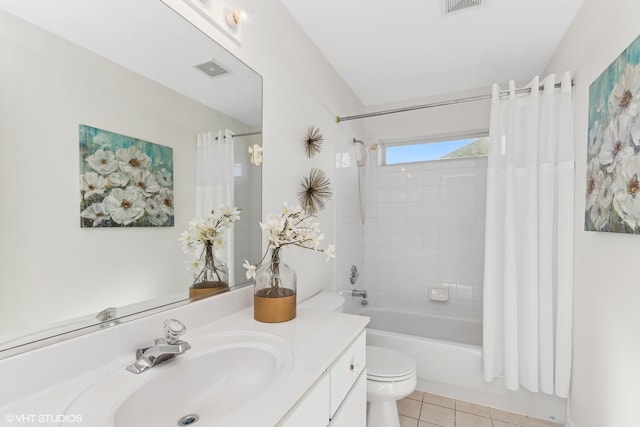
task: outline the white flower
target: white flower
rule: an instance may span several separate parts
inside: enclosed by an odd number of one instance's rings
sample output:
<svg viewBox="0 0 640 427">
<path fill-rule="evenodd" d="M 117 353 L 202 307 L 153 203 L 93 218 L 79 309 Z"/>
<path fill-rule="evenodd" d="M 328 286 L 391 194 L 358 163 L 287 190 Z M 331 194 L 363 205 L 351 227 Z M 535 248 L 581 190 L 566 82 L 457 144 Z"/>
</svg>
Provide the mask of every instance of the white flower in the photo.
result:
<svg viewBox="0 0 640 427">
<path fill-rule="evenodd" d="M 86 200 L 90 198 L 95 195 L 103 195 L 107 184 L 107 180 L 101 176 L 94 172 L 88 172 L 81 175 L 80 179 L 81 191 L 84 192 L 84 199 Z"/>
<path fill-rule="evenodd" d="M 129 176 L 122 172 L 115 172 L 107 176 L 107 186 L 111 188 L 124 187 L 128 184 L 129 180 Z"/>
<path fill-rule="evenodd" d="M 199 256 L 190 260 L 185 262 L 187 266 L 187 270 L 190 271 L 198 272 L 202 270 L 203 269 L 205 265 L 204 258 Z"/>
<path fill-rule="evenodd" d="M 598 159 L 602 165 L 606 167 L 607 172 L 611 173 L 615 168 L 618 162 L 634 154 L 634 150 L 628 145 L 629 138 L 628 127 L 620 129 L 620 121 L 615 120 L 611 121 L 605 132 L 602 144 L 598 155 Z"/>
<path fill-rule="evenodd" d="M 604 179 L 604 174 L 601 169 L 601 165 L 598 159 L 593 158 L 589 163 L 587 170 L 586 197 L 586 209 L 590 209 L 594 205 L 596 201 L 598 196 L 598 192 L 601 184 Z"/>
<path fill-rule="evenodd" d="M 596 230 L 602 230 L 609 222 L 611 215 L 611 203 L 613 196 L 611 188 L 612 178 L 608 174 L 599 184 L 599 186 L 596 190 L 597 196 L 589 212 L 591 220 Z"/>
<path fill-rule="evenodd" d="M 640 65 L 634 66 L 627 64 L 618 82 L 613 89 L 609 98 L 609 113 L 612 115 L 627 114 L 635 117 L 640 111 Z"/>
<path fill-rule="evenodd" d="M 102 222 L 109 219 L 109 215 L 106 211 L 101 203 L 95 203 L 90 206 L 81 212 L 81 217 L 89 219 L 93 221 L 93 227 L 97 227 Z"/>
<path fill-rule="evenodd" d="M 87 157 L 85 160 L 91 168 L 102 175 L 108 175 L 117 170 L 118 166 L 118 162 L 116 161 L 114 153 L 110 151 L 105 151 L 102 149 L 98 149 L 95 153 Z"/>
<path fill-rule="evenodd" d="M 131 174 L 132 171 L 136 169 L 146 169 L 151 165 L 151 160 L 149 156 L 142 152 L 137 147 L 133 146 L 128 148 L 121 148 L 116 151 L 116 157 L 119 163 L 120 170 L 126 173 Z"/>
<path fill-rule="evenodd" d="M 167 188 L 161 188 L 156 196 L 154 197 L 161 207 L 164 213 L 168 215 L 174 215 L 174 204 L 173 191 Z"/>
<path fill-rule="evenodd" d="M 329 245 L 328 245 L 326 249 L 323 250 L 324 253 L 327 261 L 332 258 L 335 258 L 335 245 L 331 244 Z"/>
<path fill-rule="evenodd" d="M 614 180 L 612 184 L 613 198 L 613 205 L 615 210 L 625 223 L 635 230 L 640 224 L 640 156 L 632 156 L 621 161 L 616 169 Z"/>
<path fill-rule="evenodd" d="M 321 231 L 317 222 L 312 222 L 313 216 L 306 214 L 304 210 L 299 206 L 292 209 L 285 203 L 282 208 L 280 216 L 273 215 L 269 215 L 267 222 L 259 222 L 260 228 L 267 232 L 268 246 L 267 250 L 260 261 L 256 264 L 260 265 L 266 257 L 269 249 L 275 249 L 290 245 L 325 253 L 327 259 L 334 257 L 335 245 L 330 245 L 325 249 L 320 249 L 320 243 L 325 237 Z"/>
<path fill-rule="evenodd" d="M 203 249 L 206 245 L 213 245 L 215 249 L 221 249 L 224 245 L 224 234 L 236 219 L 239 219 L 238 211 L 237 207 L 229 208 L 222 207 L 213 212 L 205 218 L 195 218 L 188 222 L 188 230 L 182 233 L 179 239 L 182 243 L 182 247 L 185 253 L 194 252 L 194 255 L 200 257 Z M 159 208 L 163 209 L 161 203 Z"/>
<path fill-rule="evenodd" d="M 99 133 L 92 138 L 92 143 L 98 145 L 102 148 L 103 148 L 107 147 L 111 145 L 111 142 L 109 138 L 103 133 Z"/>
<path fill-rule="evenodd" d="M 250 264 L 248 260 L 245 260 L 243 267 L 247 270 L 246 273 L 246 277 L 248 280 L 255 279 L 256 273 L 256 266 L 251 264 Z"/>
<path fill-rule="evenodd" d="M 119 188 L 113 189 L 107 197 L 103 200 L 104 207 L 111 217 L 113 221 L 119 224 L 127 225 L 133 222 L 143 216 L 145 212 L 145 203 L 142 197 L 142 193 L 130 187 L 125 190 Z"/>
<path fill-rule="evenodd" d="M 154 214 L 148 214 L 147 218 L 148 218 L 151 223 L 156 226 L 160 226 L 166 223 L 168 219 L 168 215 L 165 214 L 165 213 L 161 211 Z"/>
<path fill-rule="evenodd" d="M 168 216 L 162 209 L 160 205 L 156 199 L 150 198 L 145 201 L 145 209 L 148 218 L 151 223 L 157 226 L 163 225 L 168 220 Z"/>
<path fill-rule="evenodd" d="M 164 187 L 170 187 L 172 184 L 172 178 L 171 173 L 164 168 L 163 168 L 158 172 L 156 177 L 159 184 Z"/>
<path fill-rule="evenodd" d="M 595 121 L 592 128 L 589 129 L 588 144 L 588 148 L 587 148 L 589 156 L 593 156 L 597 155 L 600 150 L 602 144 L 603 136 L 603 129 L 602 125 L 599 121 Z"/>
<path fill-rule="evenodd" d="M 154 193 L 156 193 L 161 189 L 154 175 L 147 170 L 141 169 L 133 169 L 130 174 L 130 185 L 137 187 L 141 190 L 146 197 L 150 196 Z"/>
</svg>

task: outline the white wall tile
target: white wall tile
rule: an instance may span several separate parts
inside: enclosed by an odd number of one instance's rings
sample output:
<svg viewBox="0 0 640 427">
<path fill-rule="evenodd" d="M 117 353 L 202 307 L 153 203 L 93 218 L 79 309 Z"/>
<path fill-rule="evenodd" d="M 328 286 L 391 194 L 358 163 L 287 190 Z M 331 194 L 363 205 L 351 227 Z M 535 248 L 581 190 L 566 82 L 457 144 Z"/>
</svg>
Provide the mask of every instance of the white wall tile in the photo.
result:
<svg viewBox="0 0 640 427">
<path fill-rule="evenodd" d="M 486 171 L 486 159 L 434 161 L 422 164 L 375 168 L 370 169 L 371 181 L 377 183 L 367 191 L 368 223 L 364 225 L 365 266 L 368 286 L 375 287 L 377 305 L 468 318 L 480 319 L 482 315 L 482 267 L 484 260 L 484 231 Z M 428 296 L 429 286 L 443 286 L 449 289 L 449 301 L 445 303 L 429 301 Z"/>
</svg>

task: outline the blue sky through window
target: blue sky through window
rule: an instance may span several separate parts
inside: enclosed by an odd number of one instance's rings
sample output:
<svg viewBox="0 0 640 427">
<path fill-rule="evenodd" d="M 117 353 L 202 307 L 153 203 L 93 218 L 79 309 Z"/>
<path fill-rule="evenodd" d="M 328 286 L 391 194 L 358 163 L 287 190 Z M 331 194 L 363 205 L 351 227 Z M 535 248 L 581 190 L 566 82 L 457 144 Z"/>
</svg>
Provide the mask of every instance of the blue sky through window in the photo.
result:
<svg viewBox="0 0 640 427">
<path fill-rule="evenodd" d="M 441 159 L 448 154 L 477 140 L 477 138 L 470 138 L 466 139 L 437 142 L 432 142 L 406 145 L 386 146 L 386 164 L 393 164 L 417 162 Z"/>
</svg>

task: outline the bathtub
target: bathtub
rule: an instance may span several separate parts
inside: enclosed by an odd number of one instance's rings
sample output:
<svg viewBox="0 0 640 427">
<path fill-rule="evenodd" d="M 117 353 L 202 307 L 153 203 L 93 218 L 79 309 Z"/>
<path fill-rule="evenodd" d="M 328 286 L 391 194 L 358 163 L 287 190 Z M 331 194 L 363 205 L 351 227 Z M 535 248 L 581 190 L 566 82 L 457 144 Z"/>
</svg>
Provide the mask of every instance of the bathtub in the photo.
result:
<svg viewBox="0 0 640 427">
<path fill-rule="evenodd" d="M 395 349 L 414 358 L 417 365 L 418 389 L 429 392 L 540 418 L 564 422 L 565 416 L 565 400 L 554 396 L 530 392 L 524 389 L 512 391 L 506 389 L 502 380 L 497 379 L 490 383 L 484 381 L 482 371 L 482 325 L 480 321 L 460 319 L 374 307 L 354 310 L 356 314 L 370 317 L 370 322 L 367 328 L 367 344 Z"/>
</svg>

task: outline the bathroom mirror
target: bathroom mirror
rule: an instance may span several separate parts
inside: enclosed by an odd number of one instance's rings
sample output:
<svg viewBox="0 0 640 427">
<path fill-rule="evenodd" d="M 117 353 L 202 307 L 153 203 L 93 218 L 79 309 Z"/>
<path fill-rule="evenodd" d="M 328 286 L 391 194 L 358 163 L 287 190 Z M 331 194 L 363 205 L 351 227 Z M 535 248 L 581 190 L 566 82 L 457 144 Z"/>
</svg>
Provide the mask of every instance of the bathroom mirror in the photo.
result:
<svg viewBox="0 0 640 427">
<path fill-rule="evenodd" d="M 261 214 L 261 168 L 250 164 L 247 147 L 261 143 L 262 113 L 262 77 L 210 39 L 159 0 L 0 0 L 0 170 L 2 175 L 0 221 L 0 358 L 173 306 L 188 303 L 188 289 L 194 277 L 184 266 L 189 257 L 182 252 L 179 237 L 195 213 L 196 143 L 198 133 L 229 129 L 234 135 L 234 183 L 235 205 L 242 209 L 241 220 L 235 223 L 233 285 L 247 283 L 242 267 L 243 259 L 258 259 L 262 237 L 257 223 Z M 80 227 L 79 125 L 84 125 L 172 148 L 173 227 Z"/>
</svg>

